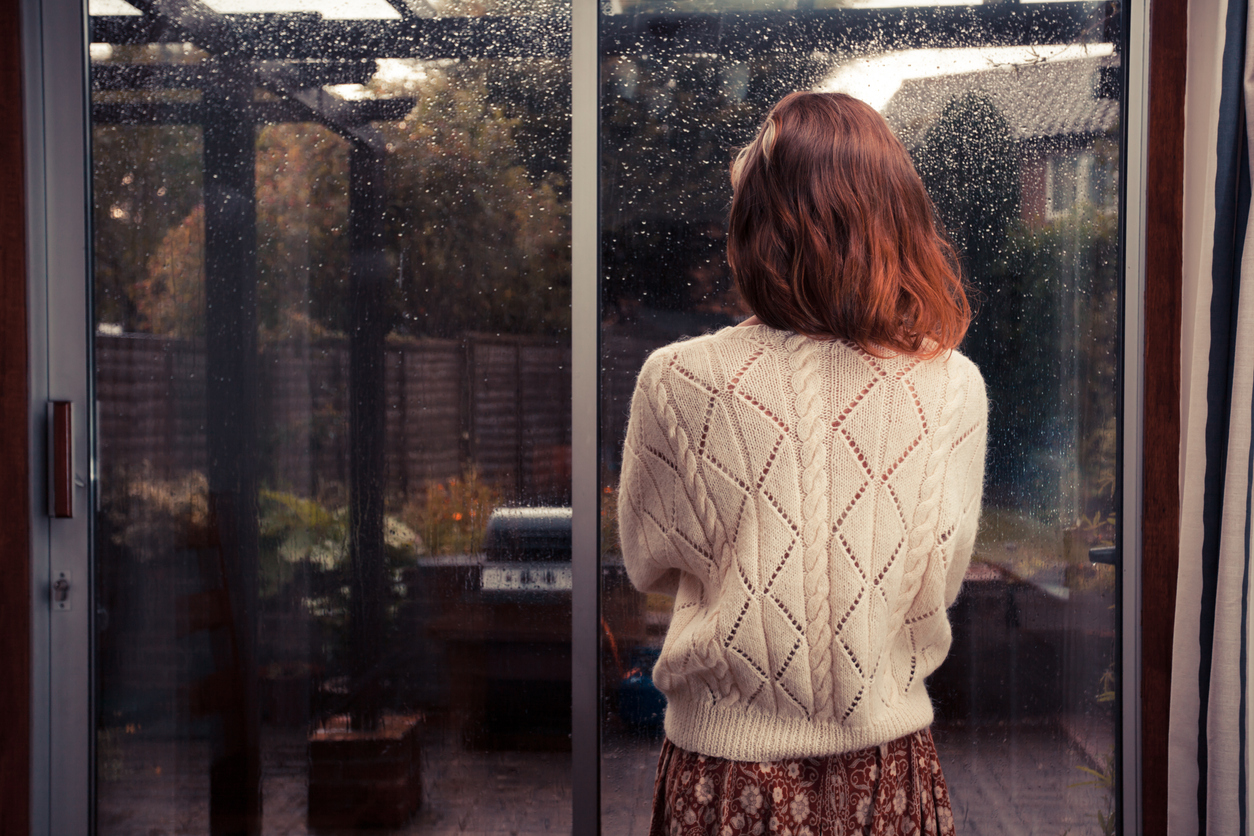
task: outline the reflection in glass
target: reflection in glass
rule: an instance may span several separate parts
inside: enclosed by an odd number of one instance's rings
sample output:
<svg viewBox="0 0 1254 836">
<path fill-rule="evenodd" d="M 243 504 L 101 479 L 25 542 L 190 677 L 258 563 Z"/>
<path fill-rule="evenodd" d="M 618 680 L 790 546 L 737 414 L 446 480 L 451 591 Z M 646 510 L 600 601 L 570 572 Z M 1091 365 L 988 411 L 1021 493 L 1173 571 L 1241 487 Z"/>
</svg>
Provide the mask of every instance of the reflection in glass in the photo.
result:
<svg viewBox="0 0 1254 836">
<path fill-rule="evenodd" d="M 385 56 L 387 60 L 240 59 L 215 40 L 237 24 L 225 16 L 185 43 L 99 43 L 92 46 L 95 312 L 101 503 L 96 519 L 96 816 L 99 833 L 356 831 L 362 828 L 568 830 L 570 819 L 570 465 L 569 68 L 562 59 L 460 60 Z M 269 41 L 269 56 L 306 49 L 305 43 Z"/>
<path fill-rule="evenodd" d="M 800 60 L 742 54 L 726 43 L 721 54 L 625 50 L 602 61 L 602 396 L 603 828 L 614 834 L 646 833 L 665 702 L 648 676 L 669 622 L 671 598 L 634 593 L 623 575 L 613 521 L 618 464 L 634 378 L 649 351 L 671 341 L 733 324 L 743 316 L 724 260 L 729 161 L 777 98 L 791 89 L 841 90 L 871 100 L 906 144 L 964 261 L 978 315 L 962 349 L 983 370 L 992 407 L 984 518 L 963 594 L 950 614 L 955 638 L 948 660 L 928 683 L 939 717 L 934 731 L 962 833 L 1114 833 L 1117 621 L 1114 566 L 1093 561 L 1115 542 L 1118 324 L 1118 207 L 1120 57 L 1111 44 L 947 49 L 942 36 L 923 50 L 873 52 L 854 35 Z"/>
</svg>

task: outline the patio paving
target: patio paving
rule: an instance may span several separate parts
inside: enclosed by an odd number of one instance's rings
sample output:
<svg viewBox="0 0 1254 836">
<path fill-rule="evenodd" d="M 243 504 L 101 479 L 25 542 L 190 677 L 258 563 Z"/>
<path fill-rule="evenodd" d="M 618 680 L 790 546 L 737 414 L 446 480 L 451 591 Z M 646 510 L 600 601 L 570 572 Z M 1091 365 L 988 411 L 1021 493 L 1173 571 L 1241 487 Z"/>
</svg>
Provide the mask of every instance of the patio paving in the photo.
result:
<svg viewBox="0 0 1254 836">
<path fill-rule="evenodd" d="M 1101 836 L 1095 815 L 1105 801 L 1104 790 L 1083 784 L 1089 776 L 1079 768 L 1097 766 L 1093 757 L 1066 732 L 1067 724 L 1053 723 L 935 727 L 934 734 L 951 792 L 959 836 Z M 463 750 L 453 732 L 434 728 L 423 737 L 424 807 L 400 834 L 430 836 L 477 834 L 504 836 L 571 832 L 570 755 L 558 752 L 479 752 Z M 207 744 L 137 739 L 125 743 L 100 784 L 98 819 L 100 836 L 169 836 L 206 833 L 208 811 Z M 608 836 L 642 836 L 646 833 L 658 742 L 607 734 L 603 745 L 602 794 L 602 832 Z M 298 732 L 267 733 L 264 748 L 264 835 L 269 836 L 305 836 L 306 768 L 304 736 Z"/>
</svg>

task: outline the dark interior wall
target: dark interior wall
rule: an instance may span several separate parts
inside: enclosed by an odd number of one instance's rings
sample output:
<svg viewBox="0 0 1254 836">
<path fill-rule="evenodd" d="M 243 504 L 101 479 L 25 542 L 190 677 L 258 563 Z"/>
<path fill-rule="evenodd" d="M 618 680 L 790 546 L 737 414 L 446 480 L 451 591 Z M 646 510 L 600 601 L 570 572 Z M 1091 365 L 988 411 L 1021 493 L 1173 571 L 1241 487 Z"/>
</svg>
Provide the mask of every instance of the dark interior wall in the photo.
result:
<svg viewBox="0 0 1254 836">
<path fill-rule="evenodd" d="M 0 121 L 0 506 L 6 518 L 0 528 L 0 629 L 0 833 L 19 834 L 29 831 L 30 681 L 30 543 L 28 397 L 28 348 L 24 177 L 20 30 L 18 0 L 0 0 L 0 112 L 8 117 Z"/>
</svg>

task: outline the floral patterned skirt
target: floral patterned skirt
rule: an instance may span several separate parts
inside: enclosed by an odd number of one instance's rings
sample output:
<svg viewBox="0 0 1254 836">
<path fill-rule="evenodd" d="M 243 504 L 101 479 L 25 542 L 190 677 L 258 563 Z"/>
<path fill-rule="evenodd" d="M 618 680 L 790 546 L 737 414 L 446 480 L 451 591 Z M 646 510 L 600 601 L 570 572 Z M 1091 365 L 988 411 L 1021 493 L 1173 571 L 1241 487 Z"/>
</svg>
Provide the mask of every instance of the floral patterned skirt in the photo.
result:
<svg viewBox="0 0 1254 836">
<path fill-rule="evenodd" d="M 929 728 L 885 744 L 840 755 L 763 763 L 742 762 L 700 755 L 676 747 L 668 738 L 664 743 L 656 777 L 650 836 L 730 836 L 772 834 L 794 836 L 955 836 L 952 807 Z"/>
</svg>

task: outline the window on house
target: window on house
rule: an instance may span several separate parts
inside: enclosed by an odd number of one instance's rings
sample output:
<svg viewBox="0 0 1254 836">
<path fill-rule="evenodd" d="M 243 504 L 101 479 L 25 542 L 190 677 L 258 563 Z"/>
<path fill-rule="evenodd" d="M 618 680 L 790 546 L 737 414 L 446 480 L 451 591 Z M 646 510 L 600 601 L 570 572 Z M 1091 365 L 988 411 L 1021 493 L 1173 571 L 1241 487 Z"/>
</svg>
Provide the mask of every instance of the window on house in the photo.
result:
<svg viewBox="0 0 1254 836">
<path fill-rule="evenodd" d="M 1088 212 L 1109 213 L 1114 211 L 1117 203 L 1117 174 L 1109 140 L 1085 147 L 1055 150 L 1049 153 L 1045 161 L 1046 178 L 1045 187 L 1046 219 L 1053 221 L 1067 214 Z"/>
</svg>

